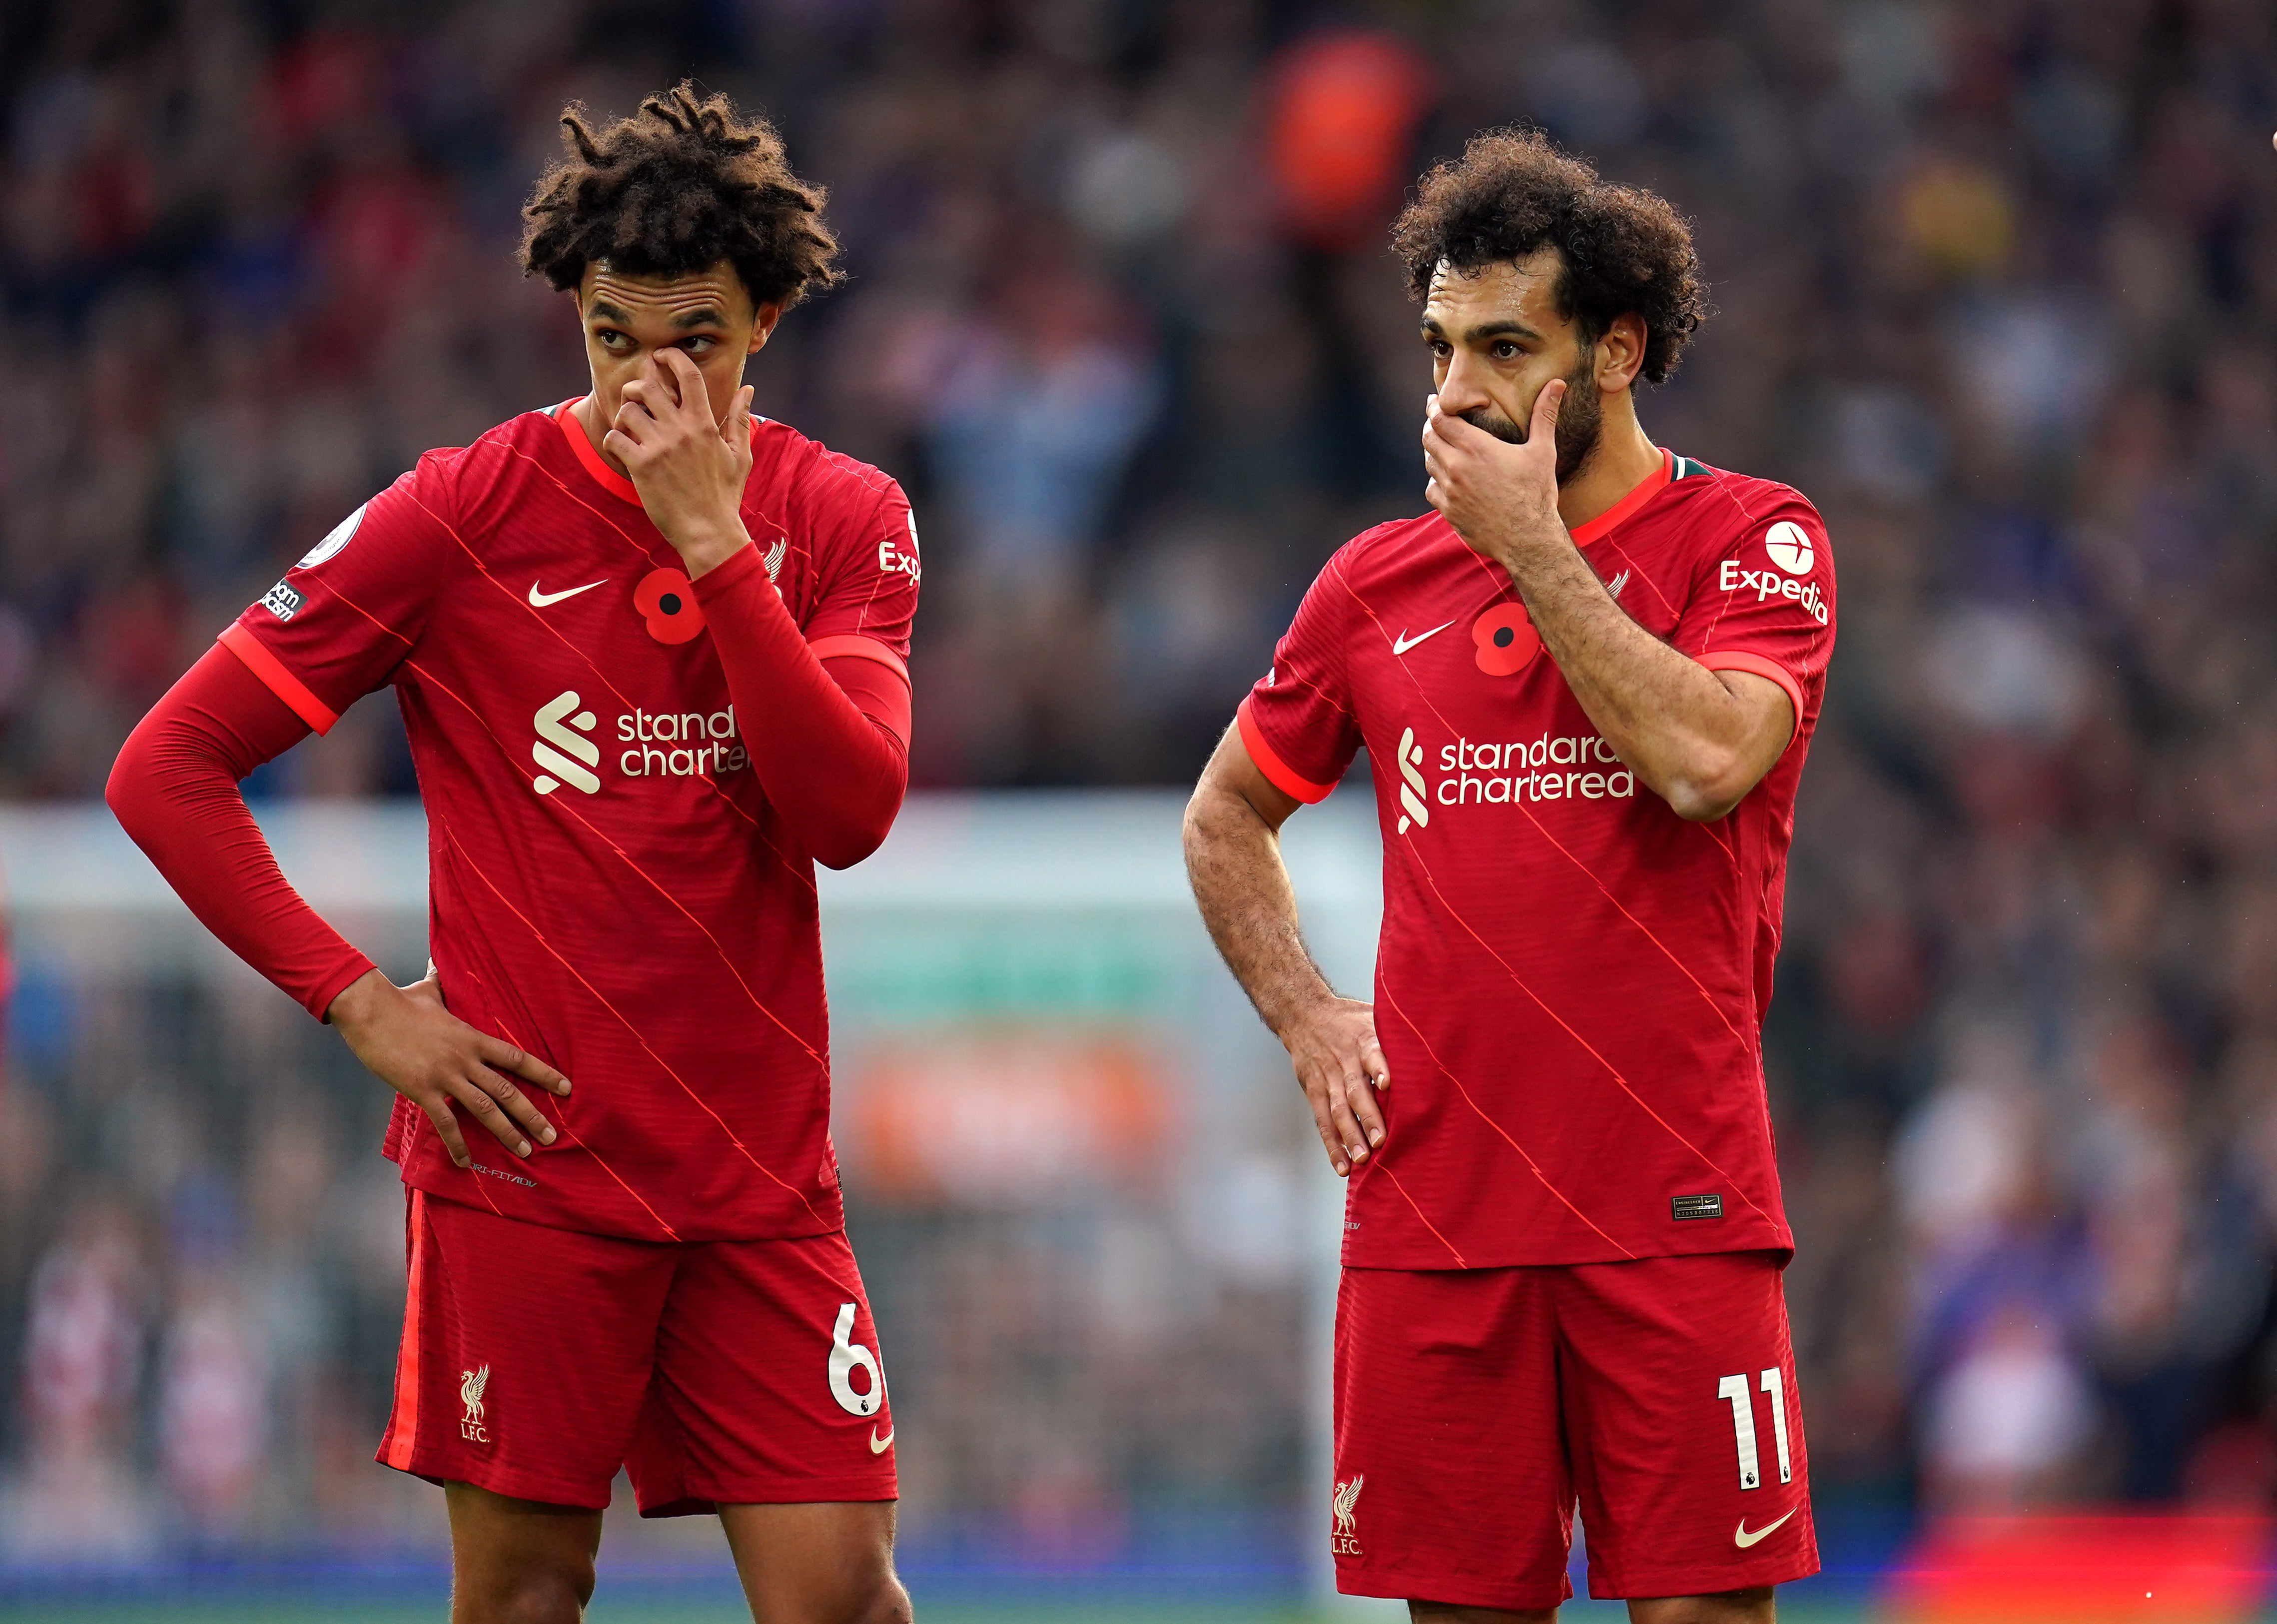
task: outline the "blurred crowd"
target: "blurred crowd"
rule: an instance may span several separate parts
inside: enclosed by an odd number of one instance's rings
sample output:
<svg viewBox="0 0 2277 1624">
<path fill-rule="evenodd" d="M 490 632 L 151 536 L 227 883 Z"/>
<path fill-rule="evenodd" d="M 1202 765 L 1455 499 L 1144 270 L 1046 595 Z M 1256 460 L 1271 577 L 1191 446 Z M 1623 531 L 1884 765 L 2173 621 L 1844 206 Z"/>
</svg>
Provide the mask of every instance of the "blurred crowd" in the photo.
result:
<svg viewBox="0 0 2277 1624">
<path fill-rule="evenodd" d="M 0 308 L 12 342 L 0 406 L 0 796 L 91 797 L 128 726 L 232 614 L 417 452 L 581 391 L 574 313 L 513 266 L 518 208 L 573 97 L 613 114 L 689 71 L 777 118 L 801 172 L 828 186 L 852 280 L 790 318 L 752 370 L 761 409 L 896 475 L 915 498 L 928 569 L 915 655 L 917 782 L 931 786 L 1188 782 L 1321 560 L 1354 530 L 1421 507 L 1417 434 L 1428 364 L 1382 239 L 1404 184 L 1478 127 L 1529 119 L 1691 217 L 1719 311 L 1644 422 L 1679 453 L 1798 484 L 1824 512 L 1842 576 L 1840 645 L 1801 804 L 1768 1064 L 1800 1254 L 1789 1278 L 1814 1475 L 1823 1496 L 1960 1509 L 2121 1499 L 2270 1506 L 2277 1481 L 2277 11 L 2251 0 L 80 0 L 0 8 Z M 293 1258 L 359 1231 L 263 1216 L 308 1165 L 257 1135 L 214 1151 L 213 1219 L 95 1105 L 57 1095 L 43 1139 L 0 1123 L 0 1414 L 19 1483 L 71 1426 L 131 1431 L 187 1506 L 214 1506 L 286 1404 L 329 1414 L 354 1394 L 283 1393 L 229 1298 L 215 1235 L 269 1235 Z M 256 781 L 263 796 L 408 793 L 400 726 L 377 699 Z"/>
</svg>

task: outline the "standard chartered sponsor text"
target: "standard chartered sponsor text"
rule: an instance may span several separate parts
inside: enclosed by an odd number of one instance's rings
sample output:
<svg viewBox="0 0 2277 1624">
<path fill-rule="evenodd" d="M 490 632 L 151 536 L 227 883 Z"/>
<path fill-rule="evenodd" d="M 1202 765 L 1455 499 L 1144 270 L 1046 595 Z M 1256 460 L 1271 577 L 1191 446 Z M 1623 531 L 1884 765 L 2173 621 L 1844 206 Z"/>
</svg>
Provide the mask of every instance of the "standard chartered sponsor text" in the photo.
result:
<svg viewBox="0 0 2277 1624">
<path fill-rule="evenodd" d="M 619 768 L 626 777 L 708 777 L 748 767 L 750 757 L 738 740 L 734 706 L 712 713 L 682 712 L 652 713 L 640 709 L 615 719 L 620 742 L 631 746 L 620 755 Z M 537 736 L 530 753 L 542 771 L 531 778 L 531 789 L 541 797 L 552 795 L 566 784 L 588 796 L 601 791 L 602 750 L 590 736 L 600 724 L 575 690 L 566 690 L 537 709 L 532 720 Z"/>
<path fill-rule="evenodd" d="M 1528 742 L 1474 743 L 1466 737 L 1440 749 L 1438 766 L 1443 775 L 1434 788 L 1433 799 L 1442 806 L 1570 799 L 1597 800 L 1632 798 L 1635 793 L 1635 778 L 1602 737 L 1545 735 Z"/>
<path fill-rule="evenodd" d="M 628 776 L 697 776 L 742 769 L 750 763 L 747 751 L 737 740 L 737 731 L 733 705 L 715 713 L 648 713 L 642 709 L 616 718 L 620 742 L 636 746 L 621 752 L 619 767 Z"/>
</svg>

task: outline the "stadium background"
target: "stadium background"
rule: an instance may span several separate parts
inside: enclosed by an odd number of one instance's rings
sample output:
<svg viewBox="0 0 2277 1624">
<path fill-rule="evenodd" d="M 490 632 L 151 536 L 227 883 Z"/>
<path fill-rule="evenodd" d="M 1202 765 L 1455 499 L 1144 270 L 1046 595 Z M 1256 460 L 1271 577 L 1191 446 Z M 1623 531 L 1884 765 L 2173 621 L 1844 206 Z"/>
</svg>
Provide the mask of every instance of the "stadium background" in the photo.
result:
<svg viewBox="0 0 2277 1624">
<path fill-rule="evenodd" d="M 431 1596 L 440 1513 L 432 1493 L 369 1464 L 400 1313 L 400 1213 L 375 1141 L 385 1096 L 279 995 L 148 928 L 84 930 L 133 857 L 100 845 L 98 789 L 125 731 L 232 614 L 417 452 L 580 390 L 573 316 L 511 264 L 517 209 L 571 97 L 613 114 L 687 72 L 767 111 L 831 201 L 853 280 L 790 318 L 753 370 L 760 408 L 898 476 L 917 501 L 928 570 L 915 656 L 918 808 L 833 923 L 849 1182 L 903 1421 L 912 1571 L 977 1605 L 1052 1575 L 1129 1598 L 1302 1600 L 1328 1508 L 1316 1446 L 1319 1180 L 1294 1093 L 1162 897 L 1156 836 L 1321 560 L 1354 530 L 1420 507 L 1414 436 L 1428 373 L 1382 239 L 1404 183 L 1476 127 L 1528 118 L 1690 215 L 1721 312 L 1644 418 L 1662 444 L 1801 486 L 1825 513 L 1843 576 L 1842 637 L 1800 809 L 1768 1071 L 1800 1254 L 1788 1281 L 1822 1525 L 1850 1607 L 1955 1515 L 2146 1511 L 2232 1584 L 2190 1617 L 2249 1617 L 2277 1475 L 2277 13 L 2258 0 L 1527 0 L 1329 5 L 1248 0 L 499 0 L 485 4 L 11 0 L 0 13 L 0 787 L 13 884 L 46 911 L 23 931 L 0 1100 L 0 1614 L 290 1575 L 298 1595 Z M 411 774 L 385 696 L 249 785 L 263 815 L 308 833 L 312 874 L 346 859 L 324 840 L 398 838 Z M 664 1590 L 715 1555 L 704 1539 L 618 1519 L 608 1553 Z M 1121 898 L 1064 892 L 1032 850 L 1154 875 Z M 1320 885 L 1367 889 L 1348 785 Z M 978 1100 L 945 1148 L 927 1144 L 925 1101 Z M 400 922 L 401 873 L 375 880 L 373 931 Z M 927 872 L 922 907 L 885 882 Z"/>
</svg>

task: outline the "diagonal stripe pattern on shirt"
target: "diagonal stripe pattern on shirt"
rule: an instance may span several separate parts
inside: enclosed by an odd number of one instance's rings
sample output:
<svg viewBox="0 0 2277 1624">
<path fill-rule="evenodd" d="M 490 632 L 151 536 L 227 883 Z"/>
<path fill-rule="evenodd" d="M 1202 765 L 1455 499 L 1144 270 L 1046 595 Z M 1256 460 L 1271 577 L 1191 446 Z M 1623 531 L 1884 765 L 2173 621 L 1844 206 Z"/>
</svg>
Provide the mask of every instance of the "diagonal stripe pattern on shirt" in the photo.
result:
<svg viewBox="0 0 2277 1624">
<path fill-rule="evenodd" d="M 1614 751 L 1525 620 L 1510 579 L 1433 514 L 1381 525 L 1349 541 L 1321 569 L 1239 713 L 1240 736 L 1267 777 L 1298 799 L 1340 780 L 1358 750 L 1367 749 L 1382 842 L 1384 905 L 1375 992 L 1389 1057 L 1434 1088 L 1400 1118 L 1387 1180 L 1356 1177 L 1348 1186 L 1347 1266 L 1397 1269 L 1583 1262 L 1714 1250 L 1787 1250 L 1760 1053 L 1796 786 L 1823 690 L 1836 595 L 1820 520 L 1793 491 L 1660 456 L 1649 478 L 1573 536 L 1601 582 L 1618 572 L 1624 633 L 1632 628 L 1701 667 L 1751 670 L 1784 687 L 1797 715 L 1788 750 L 1733 810 L 1716 821 L 1682 820 Z M 1721 1189 L 1718 1217 L 1680 1224 L 1677 1200 Z"/>
</svg>

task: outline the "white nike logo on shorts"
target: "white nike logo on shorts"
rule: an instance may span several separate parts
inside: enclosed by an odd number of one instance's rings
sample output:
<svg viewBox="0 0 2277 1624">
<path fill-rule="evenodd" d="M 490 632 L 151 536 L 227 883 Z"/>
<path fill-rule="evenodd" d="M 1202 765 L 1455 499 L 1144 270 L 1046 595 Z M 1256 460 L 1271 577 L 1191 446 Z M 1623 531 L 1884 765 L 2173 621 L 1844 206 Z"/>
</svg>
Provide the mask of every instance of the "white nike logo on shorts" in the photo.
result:
<svg viewBox="0 0 2277 1624">
<path fill-rule="evenodd" d="M 1410 638 L 1404 630 L 1394 642 L 1394 656 L 1400 656 L 1423 641 L 1451 627 L 1455 621 L 1451 621 Z"/>
<path fill-rule="evenodd" d="M 552 593 L 542 592 L 539 583 L 533 582 L 527 600 L 533 607 L 544 607 L 606 583 L 605 578 L 580 587 Z"/>
<path fill-rule="evenodd" d="M 1797 1507 L 1790 1507 L 1789 1511 L 1770 1524 L 1752 1533 L 1748 1530 L 1743 1518 L 1740 1521 L 1734 1535 L 1734 1545 L 1743 1550 L 1751 1547 L 1778 1529 L 1795 1513 Z"/>
<path fill-rule="evenodd" d="M 882 1440 L 878 1437 L 873 1426 L 869 1440 L 870 1447 L 873 1455 L 882 1453 L 892 1445 L 895 1431 L 890 1428 Z"/>
</svg>

